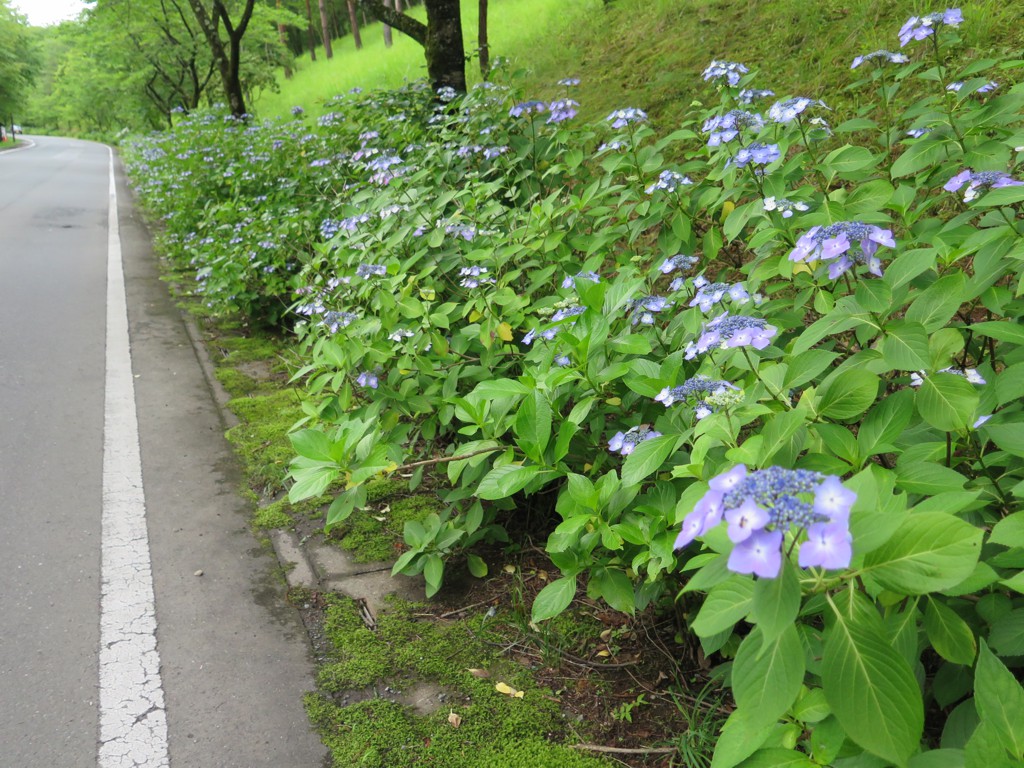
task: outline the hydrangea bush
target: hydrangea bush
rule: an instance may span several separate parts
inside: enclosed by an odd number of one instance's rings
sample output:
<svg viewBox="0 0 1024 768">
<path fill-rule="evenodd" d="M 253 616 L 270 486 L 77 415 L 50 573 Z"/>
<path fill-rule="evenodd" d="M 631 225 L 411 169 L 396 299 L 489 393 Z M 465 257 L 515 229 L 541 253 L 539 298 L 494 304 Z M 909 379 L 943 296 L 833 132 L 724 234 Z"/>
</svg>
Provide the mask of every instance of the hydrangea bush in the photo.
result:
<svg viewBox="0 0 1024 768">
<path fill-rule="evenodd" d="M 718 60 L 696 75 L 716 85 L 721 102 L 660 137 L 641 108 L 625 106 L 593 125 L 579 122 L 571 77 L 555 103 L 526 99 L 508 83 L 485 83 L 461 97 L 437 99 L 420 85 L 384 94 L 347 94 L 316 122 L 258 123 L 202 114 L 129 148 L 130 170 L 175 263 L 193 269 L 213 311 L 243 312 L 254 322 L 294 325 L 306 364 L 295 376 L 310 392 L 306 419 L 293 432 L 292 500 L 331 493 L 328 527 L 364 507 L 366 480 L 399 472 L 417 486 L 428 471 L 448 511 L 405 527 L 406 550 L 393 570 L 424 575 L 433 594 L 456 559 L 480 577 L 488 570 L 472 545 L 505 540 L 505 523 L 529 504 L 546 506 L 558 519 L 545 548 L 561 574 L 533 602 L 534 621 L 564 611 L 580 589 L 626 613 L 671 600 L 732 688 L 737 706 L 724 727 L 713 766 L 1011 766 L 1024 760 L 1024 690 L 1017 680 L 1024 651 L 1024 360 L 1023 85 L 989 86 L 988 69 L 1012 75 L 1022 62 L 973 61 L 957 72 L 951 64 L 963 13 L 949 9 L 912 18 L 893 35 L 901 50 L 866 52 L 850 64 L 851 89 L 864 98 L 855 115 L 833 112 L 827 94 L 774 94 L 748 65 Z M 928 95 L 906 104 L 909 89 Z"/>
</svg>

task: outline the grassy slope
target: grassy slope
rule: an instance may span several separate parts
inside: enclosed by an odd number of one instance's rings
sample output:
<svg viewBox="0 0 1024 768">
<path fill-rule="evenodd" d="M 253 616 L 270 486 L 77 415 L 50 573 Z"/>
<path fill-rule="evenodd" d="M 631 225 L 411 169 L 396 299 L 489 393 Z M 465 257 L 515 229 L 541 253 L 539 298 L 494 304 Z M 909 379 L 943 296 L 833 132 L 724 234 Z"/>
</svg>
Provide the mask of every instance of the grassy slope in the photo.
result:
<svg viewBox="0 0 1024 768">
<path fill-rule="evenodd" d="M 575 96 L 583 104 L 582 117 L 595 119 L 623 106 L 640 106 L 665 127 L 677 124 L 694 100 L 707 99 L 711 93 L 699 74 L 712 58 L 744 62 L 761 70 L 758 86 L 774 88 L 779 95 L 796 94 L 822 98 L 829 104 L 848 104 L 852 97 L 841 92 L 850 80 L 849 63 L 855 55 L 883 48 L 898 50 L 897 31 L 910 15 L 944 9 L 946 4 L 887 0 L 761 0 L 750 4 L 730 0 L 616 0 L 606 9 L 600 0 L 490 0 L 491 55 L 511 57 L 518 66 L 529 66 L 526 85 L 530 95 L 540 98 L 564 95 L 556 80 L 573 74 L 583 81 Z M 282 115 L 296 103 L 316 113 L 324 100 L 358 85 L 364 88 L 387 87 L 424 74 L 420 46 L 398 34 L 394 48 L 385 50 L 378 24 L 364 30 L 364 50 L 355 52 L 350 37 L 337 41 L 332 62 L 302 60 L 294 79 L 282 83 L 282 93 L 264 95 L 254 107 L 261 116 Z M 1008 52 L 1019 57 L 1024 46 L 1024 4 L 979 0 L 961 3 L 965 18 L 960 54 L 966 59 Z M 467 51 L 476 46 L 476 2 L 463 1 Z M 1003 82 L 1020 78 L 1019 69 L 994 75 Z M 478 76 L 474 61 L 467 67 L 471 76 Z"/>
</svg>

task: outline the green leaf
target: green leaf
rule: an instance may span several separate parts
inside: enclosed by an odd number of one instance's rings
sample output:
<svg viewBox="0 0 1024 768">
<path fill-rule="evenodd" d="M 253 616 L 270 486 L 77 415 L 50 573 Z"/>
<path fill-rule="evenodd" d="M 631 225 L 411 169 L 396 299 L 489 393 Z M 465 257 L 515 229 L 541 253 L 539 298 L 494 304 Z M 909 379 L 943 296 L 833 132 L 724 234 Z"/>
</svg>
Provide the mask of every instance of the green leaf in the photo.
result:
<svg viewBox="0 0 1024 768">
<path fill-rule="evenodd" d="M 1016 456 L 1024 457 L 1024 424 L 1018 423 L 1011 424 L 985 424 L 984 429 L 984 434 L 991 438 L 999 448 Z"/>
<path fill-rule="evenodd" d="M 1017 547 L 1024 546 L 1024 512 L 1016 512 L 1000 520 L 992 529 L 988 541 L 992 543 L 999 544 L 1009 547 Z"/>
<path fill-rule="evenodd" d="M 897 178 L 914 174 L 924 169 L 933 167 L 945 159 L 945 148 L 946 140 L 935 137 L 930 134 L 924 138 L 916 142 L 895 161 L 891 170 L 893 178 Z"/>
<path fill-rule="evenodd" d="M 1024 327 L 1013 321 L 985 321 L 972 324 L 971 328 L 974 332 L 997 340 L 1020 345 L 1024 345 Z"/>
<path fill-rule="evenodd" d="M 700 637 L 710 637 L 731 628 L 749 613 L 752 605 L 753 591 L 753 581 L 748 577 L 735 575 L 712 588 L 692 624 L 692 630 Z"/>
<path fill-rule="evenodd" d="M 335 466 L 324 467 L 320 466 L 305 468 L 296 468 L 290 469 L 290 475 L 295 481 L 288 493 L 288 498 L 291 503 L 296 503 L 303 500 L 323 495 L 340 474 Z"/>
<path fill-rule="evenodd" d="M 565 610 L 573 600 L 577 589 L 576 575 L 559 578 L 545 586 L 537 595 L 532 606 L 531 613 L 532 621 L 537 622 L 552 618 Z"/>
<path fill-rule="evenodd" d="M 877 396 L 880 380 L 877 375 L 863 368 L 851 368 L 831 376 L 818 391 L 817 410 L 821 415 L 840 420 L 852 419 L 863 415 Z"/>
<path fill-rule="evenodd" d="M 1018 760 L 1024 758 L 1024 689 L 1002 662 L 982 642 L 975 673 L 975 702 L 982 721 L 989 724 L 1000 743 Z"/>
<path fill-rule="evenodd" d="M 938 279 L 916 297 L 908 309 L 905 316 L 906 320 L 921 324 L 927 333 L 931 333 L 945 326 L 955 313 L 965 299 L 966 279 L 962 272 L 955 272 Z"/>
<path fill-rule="evenodd" d="M 667 458 L 675 451 L 680 439 L 678 435 L 665 435 L 645 440 L 638 444 L 626 458 L 621 473 L 623 485 L 629 485 L 639 483 L 662 466 Z"/>
<path fill-rule="evenodd" d="M 818 768 L 818 764 L 812 761 L 803 753 L 793 750 L 777 747 L 773 747 L 759 750 L 739 764 L 739 768 Z"/>
<path fill-rule="evenodd" d="M 963 488 L 967 478 L 955 470 L 951 469 L 939 464 L 921 461 L 901 462 L 896 468 L 897 484 L 900 488 L 911 493 L 934 495 L 949 492 L 956 492 Z"/>
<path fill-rule="evenodd" d="M 849 737 L 864 749 L 902 767 L 918 748 L 923 731 L 924 711 L 921 692 L 911 668 L 889 643 L 873 604 L 853 593 L 843 592 L 832 602 L 834 620 L 826 633 L 821 670 L 822 686 L 829 704 Z"/>
<path fill-rule="evenodd" d="M 762 467 L 771 466 L 773 457 L 785 448 L 790 443 L 791 439 L 805 423 L 806 412 L 802 409 L 778 412 L 767 421 L 761 432 L 762 441 L 758 457 L 757 464 Z"/>
<path fill-rule="evenodd" d="M 1017 656 L 1024 655 L 1024 608 L 1019 608 L 1001 615 L 992 622 L 988 638 L 988 644 L 1002 656 Z"/>
<path fill-rule="evenodd" d="M 908 768 L 964 768 L 964 754 L 962 750 L 956 749 L 936 749 L 923 752 L 912 757 L 908 764 Z"/>
<path fill-rule="evenodd" d="M 832 362 L 838 358 L 838 354 L 827 350 L 811 349 L 798 355 L 794 355 L 789 361 L 784 381 L 784 388 L 789 389 L 801 387 L 809 382 L 830 366 Z"/>
<path fill-rule="evenodd" d="M 613 350 L 625 354 L 635 354 L 644 355 L 650 353 L 652 348 L 646 336 L 638 334 L 629 334 L 629 335 L 613 338 L 609 343 L 609 347 Z"/>
<path fill-rule="evenodd" d="M 508 379 L 494 379 L 480 382 L 474 389 L 472 393 L 484 399 L 489 399 L 527 395 L 531 394 L 534 390 L 530 387 L 520 382 Z"/>
<path fill-rule="evenodd" d="M 825 172 L 830 170 L 842 176 L 871 167 L 878 161 L 871 151 L 861 146 L 847 145 L 833 151 L 826 156 L 822 165 Z"/>
<path fill-rule="evenodd" d="M 324 433 L 315 429 L 304 429 L 288 435 L 293 448 L 298 455 L 317 461 L 334 462 L 331 452 L 332 442 Z"/>
<path fill-rule="evenodd" d="M 979 400 L 979 395 L 974 386 L 963 377 L 952 374 L 934 373 L 924 377 L 915 398 L 918 411 L 923 419 L 935 428 L 945 432 L 961 431 L 974 422 Z"/>
<path fill-rule="evenodd" d="M 773 725 L 757 725 L 751 722 L 755 718 L 755 713 L 738 708 L 729 717 L 723 726 L 721 734 L 716 744 L 710 768 L 732 768 L 753 754 L 765 743 L 773 729 Z"/>
<path fill-rule="evenodd" d="M 495 467 L 482 479 L 477 487 L 476 494 L 478 498 L 486 500 L 495 500 L 505 498 L 521 490 L 533 480 L 541 472 L 541 467 L 534 465 L 525 466 L 512 464 Z"/>
<path fill-rule="evenodd" d="M 602 598 L 615 610 L 632 615 L 635 611 L 636 607 L 634 587 L 626 573 L 618 568 L 597 568 L 592 571 L 588 585 L 588 595 Z"/>
<path fill-rule="evenodd" d="M 973 632 L 964 620 L 954 611 L 942 602 L 929 595 L 924 620 L 924 626 L 930 642 L 938 654 L 947 660 L 956 664 L 969 665 L 973 663 L 977 650 L 977 644 Z"/>
<path fill-rule="evenodd" d="M 783 564 L 779 576 L 774 579 L 759 579 L 754 583 L 753 607 L 749 618 L 759 627 L 766 643 L 774 642 L 786 629 L 794 626 L 801 603 L 801 590 L 795 566 L 789 559 L 783 559 Z"/>
<path fill-rule="evenodd" d="M 978 560 L 983 531 L 956 517 L 941 513 L 923 513 L 909 516 L 886 543 L 865 556 L 864 573 L 884 588 L 902 595 L 919 595 L 941 590 L 958 584 L 972 573 Z"/>
<path fill-rule="evenodd" d="M 424 571 L 423 571 L 426 584 L 426 588 L 425 592 L 427 597 L 431 597 L 439 591 L 443 581 L 444 565 L 443 561 L 439 555 L 432 553 L 426 556 Z"/>
<path fill-rule="evenodd" d="M 738 707 L 749 710 L 748 721 L 753 727 L 775 723 L 787 711 L 798 695 L 804 680 L 805 668 L 804 651 L 794 624 L 790 624 L 773 642 L 765 640 L 760 628 L 755 628 L 740 644 L 732 669 L 732 688 Z"/>
<path fill-rule="evenodd" d="M 546 396 L 541 391 L 535 391 L 523 399 L 515 423 L 515 433 L 519 439 L 519 445 L 526 455 L 538 464 L 545 464 L 543 455 L 551 436 L 552 420 L 552 410 Z"/>
<path fill-rule="evenodd" d="M 925 328 L 921 323 L 894 321 L 887 327 L 881 350 L 884 360 L 891 368 L 902 371 L 918 371 L 928 367 L 929 359 L 929 339 Z"/>
<path fill-rule="evenodd" d="M 488 571 L 488 567 L 485 561 L 477 555 L 471 554 L 467 554 L 467 565 L 468 569 L 473 576 L 477 578 L 483 578 L 487 576 Z"/>
<path fill-rule="evenodd" d="M 798 355 L 808 350 L 821 340 L 827 336 L 840 333 L 864 324 L 862 319 L 838 312 L 831 312 L 813 323 L 805 329 L 794 343 L 792 350 L 792 355 Z"/>
<path fill-rule="evenodd" d="M 892 442 L 903 433 L 912 416 L 913 393 L 908 390 L 901 390 L 885 397 L 870 410 L 860 426 L 857 439 L 861 455 L 866 458 L 877 453 L 888 453 L 894 450 Z"/>
</svg>

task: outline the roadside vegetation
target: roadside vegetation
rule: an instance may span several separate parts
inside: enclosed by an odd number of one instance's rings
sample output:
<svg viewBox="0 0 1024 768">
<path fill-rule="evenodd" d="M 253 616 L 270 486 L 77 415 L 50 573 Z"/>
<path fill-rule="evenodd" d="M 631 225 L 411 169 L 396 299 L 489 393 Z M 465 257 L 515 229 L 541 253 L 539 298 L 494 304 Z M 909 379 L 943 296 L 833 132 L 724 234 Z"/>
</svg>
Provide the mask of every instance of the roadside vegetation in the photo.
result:
<svg viewBox="0 0 1024 768">
<path fill-rule="evenodd" d="M 216 110 L 183 117 L 172 130 L 127 146 L 128 167 L 173 266 L 190 272 L 204 312 L 286 340 L 288 403 L 228 372 L 258 446 L 272 446 L 260 493 L 288 492 L 276 523 L 305 519 L 369 551 L 358 522 L 374 520 L 397 573 L 423 576 L 432 604 L 392 607 L 396 625 L 360 626 L 352 606 L 326 594 L 295 597 L 325 622 L 321 685 L 308 707 L 340 765 L 463 765 L 460 750 L 492 750 L 494 765 L 513 765 L 501 750 L 534 731 L 533 716 L 553 722 L 530 765 L 573 765 L 557 744 L 604 740 L 594 759 L 663 766 L 1013 766 L 1023 760 L 1024 554 L 1024 334 L 1020 320 L 1024 282 L 1024 89 L 1009 22 L 1016 11 L 985 3 L 906 14 L 890 2 L 755 7 L 622 1 L 597 21 L 572 23 L 573 43 L 536 52 L 532 76 L 509 63 L 466 94 L 434 93 L 420 83 L 340 94 L 276 120 L 244 122 Z M 407 708 L 353 696 L 386 670 L 445 686 L 479 712 L 536 701 L 538 711 L 499 710 L 502 739 L 475 743 L 467 709 L 412 718 Z M 649 49 L 661 76 L 616 98 L 612 81 L 631 83 L 630 60 Z M 675 59 L 656 31 L 684 18 L 704 32 Z M 454 653 L 432 672 L 407 660 L 408 634 Z M 410 496 L 430 499 L 397 521 L 382 509 Z M 275 413 L 273 432 L 259 433 L 262 413 Z M 404 734 L 398 741 L 376 741 L 381 729 Z M 501 669 L 498 679 L 472 675 L 491 665 Z"/>
</svg>

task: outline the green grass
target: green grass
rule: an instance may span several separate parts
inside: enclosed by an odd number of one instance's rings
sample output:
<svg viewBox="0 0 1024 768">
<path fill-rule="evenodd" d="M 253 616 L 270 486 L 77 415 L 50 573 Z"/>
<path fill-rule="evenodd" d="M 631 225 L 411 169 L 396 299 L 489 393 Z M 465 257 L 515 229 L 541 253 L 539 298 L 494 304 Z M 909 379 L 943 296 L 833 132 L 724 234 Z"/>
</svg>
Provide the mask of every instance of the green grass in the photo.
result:
<svg viewBox="0 0 1024 768">
<path fill-rule="evenodd" d="M 581 119 L 599 119 L 618 107 L 633 106 L 647 110 L 657 125 L 670 130 L 683 120 L 693 101 L 709 101 L 714 91 L 699 75 L 712 59 L 739 61 L 759 70 L 758 87 L 774 89 L 778 95 L 808 95 L 836 107 L 852 107 L 861 94 L 843 92 L 853 79 L 848 64 L 856 55 L 882 48 L 899 51 L 898 30 L 910 15 L 945 9 L 945 4 L 888 0 L 781 0 L 742 4 L 727 0 L 616 0 L 606 8 L 600 0 L 492 0 L 490 16 L 491 55 L 512 58 L 515 67 L 528 68 L 524 84 L 530 97 L 550 98 L 565 94 L 556 81 L 567 76 L 579 76 L 583 82 L 573 94 L 581 104 Z M 265 94 L 254 106 L 260 116 L 284 115 L 296 103 L 317 114 L 324 100 L 357 86 L 367 89 L 392 87 L 424 75 L 422 50 L 415 42 L 398 35 L 393 49 L 384 49 L 378 24 L 365 29 L 363 51 L 353 51 L 351 37 L 336 41 L 333 61 L 297 62 L 298 70 L 292 81 L 281 80 L 281 94 Z M 960 4 L 965 15 L 957 57 L 965 60 L 1007 52 L 1019 56 L 1024 44 L 1024 4 L 979 0 Z M 465 2 L 463 8 L 467 52 L 476 46 L 476 3 Z M 997 78 L 1005 82 L 1019 78 L 1018 69 L 998 73 Z M 480 77 L 475 60 L 466 67 L 471 79 Z"/>
<path fill-rule="evenodd" d="M 311 62 L 308 54 L 295 60 L 293 77 L 287 81 L 281 72 L 278 76 L 280 93 L 264 92 L 254 99 L 251 108 L 258 116 L 267 118 L 287 116 L 293 106 L 299 105 L 315 116 L 324 112 L 324 102 L 355 87 L 366 89 L 397 87 L 406 82 L 424 78 L 426 73 L 422 46 L 398 32 L 393 35 L 394 45 L 389 49 L 384 46 L 382 26 L 375 22 L 360 30 L 364 48 L 356 52 L 351 35 L 333 42 L 334 57 L 329 61 L 324 58 L 322 48 L 317 49 L 317 62 Z M 582 8 L 594 13 L 601 8 L 601 0 L 490 0 L 489 21 L 489 44 L 492 62 L 497 56 L 528 61 L 519 53 L 543 49 L 550 37 L 574 20 Z M 464 44 L 468 55 L 478 48 L 478 25 L 477 2 L 462 2 Z M 467 76 L 472 83 L 480 80 L 479 64 L 475 57 L 467 65 Z M 422 6 L 413 10 L 410 15 L 426 20 Z"/>
</svg>

